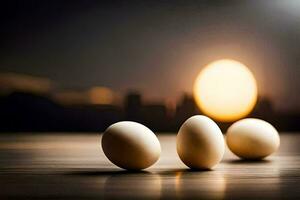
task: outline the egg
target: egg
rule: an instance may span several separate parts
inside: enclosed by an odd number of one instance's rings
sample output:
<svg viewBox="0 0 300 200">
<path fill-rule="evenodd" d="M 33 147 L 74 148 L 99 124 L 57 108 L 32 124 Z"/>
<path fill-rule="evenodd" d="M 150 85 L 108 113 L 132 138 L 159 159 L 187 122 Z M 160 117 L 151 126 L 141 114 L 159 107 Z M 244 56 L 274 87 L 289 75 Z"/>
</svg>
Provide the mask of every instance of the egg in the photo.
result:
<svg viewBox="0 0 300 200">
<path fill-rule="evenodd" d="M 161 147 L 158 139 L 154 133 L 148 128 L 140 123 L 128 121 L 122 121 L 111 125 L 105 131 L 101 142 L 103 151 L 107 158 L 113 163 L 121 168 L 132 170 L 141 170 L 146 168 L 154 164 L 159 158 L 161 151 Z"/>
<path fill-rule="evenodd" d="M 212 168 L 221 161 L 223 157 L 225 149 L 225 144 L 223 135 L 220 129 L 216 123 L 208 117 L 201 115 L 197 115 L 191 117 L 184 122 L 179 131 L 176 139 L 177 145 L 177 152 L 180 158 L 184 164 L 193 169 L 208 169 Z"/>
<path fill-rule="evenodd" d="M 248 159 L 261 159 L 275 152 L 279 148 L 280 142 L 280 138 L 278 133 L 276 129 L 269 123 L 263 120 L 251 118 L 246 118 L 248 119 L 243 119 L 236 122 L 229 127 L 226 134 L 226 141 L 229 148 L 232 152 L 241 158 Z"/>
</svg>

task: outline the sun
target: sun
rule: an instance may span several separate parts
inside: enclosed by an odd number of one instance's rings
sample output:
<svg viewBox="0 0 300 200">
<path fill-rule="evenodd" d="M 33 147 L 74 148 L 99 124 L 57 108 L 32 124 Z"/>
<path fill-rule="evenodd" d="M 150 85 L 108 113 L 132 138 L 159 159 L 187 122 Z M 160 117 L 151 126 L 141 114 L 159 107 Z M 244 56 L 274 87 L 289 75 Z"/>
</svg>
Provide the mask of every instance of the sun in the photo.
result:
<svg viewBox="0 0 300 200">
<path fill-rule="evenodd" d="M 202 111 L 205 114 L 218 121 L 227 122 L 231 122 L 246 116 L 251 112 L 255 105 L 257 100 L 257 83 L 251 71 L 243 64 L 234 60 L 225 59 L 221 60 L 218 60 L 207 65 L 198 75 L 194 84 L 193 92 L 196 103 Z"/>
</svg>

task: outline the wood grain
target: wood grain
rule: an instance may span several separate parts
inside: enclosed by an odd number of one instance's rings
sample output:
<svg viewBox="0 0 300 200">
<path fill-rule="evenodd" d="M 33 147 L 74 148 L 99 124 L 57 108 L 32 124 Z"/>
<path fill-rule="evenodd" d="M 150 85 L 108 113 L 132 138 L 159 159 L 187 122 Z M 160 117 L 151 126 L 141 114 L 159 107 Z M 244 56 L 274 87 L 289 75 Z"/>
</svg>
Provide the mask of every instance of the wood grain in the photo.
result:
<svg viewBox="0 0 300 200">
<path fill-rule="evenodd" d="M 175 142 L 175 134 L 158 134 L 162 147 L 162 156 L 156 164 L 142 172 L 128 172 L 120 169 L 111 164 L 105 157 L 100 147 L 100 134 L 52 134 L 32 134 L 22 135 L 6 134 L 0 136 L 0 199 L 300 199 L 300 135 L 294 134 L 281 134 L 281 146 L 279 151 L 265 160 L 258 162 L 249 162 L 240 160 L 227 150 L 224 159 L 213 171 L 191 171 L 180 161 L 176 153 Z"/>
</svg>

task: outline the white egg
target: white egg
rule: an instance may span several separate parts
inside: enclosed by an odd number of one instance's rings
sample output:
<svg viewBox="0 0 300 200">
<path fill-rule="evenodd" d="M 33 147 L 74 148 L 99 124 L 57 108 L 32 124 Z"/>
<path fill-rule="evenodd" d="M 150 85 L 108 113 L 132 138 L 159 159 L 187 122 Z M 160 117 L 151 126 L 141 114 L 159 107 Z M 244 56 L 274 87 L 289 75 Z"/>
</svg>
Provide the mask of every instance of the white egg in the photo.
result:
<svg viewBox="0 0 300 200">
<path fill-rule="evenodd" d="M 196 169 L 209 169 L 213 167 L 220 162 L 224 154 L 225 148 L 225 144 L 222 132 L 218 126 L 214 121 L 207 117 L 202 115 L 196 115 L 186 120 L 181 127 L 178 133 L 177 138 L 177 152 L 180 158 L 188 167 Z"/>
<path fill-rule="evenodd" d="M 258 119 L 250 118 L 246 118 L 248 119 L 243 119 L 238 121 L 231 125 L 227 131 L 226 136 L 227 145 L 232 152 L 238 156 L 245 159 L 261 159 L 271 154 L 277 150 L 280 144 L 280 140 L 279 135 L 276 129 L 269 123 L 265 121 Z"/>
<path fill-rule="evenodd" d="M 122 168 L 130 170 L 139 170 L 144 169 L 150 166 L 156 162 L 160 156 L 161 150 L 160 144 L 158 139 L 154 133 L 150 129 L 143 125 L 135 122 L 127 121 L 124 121 L 113 124 L 107 128 L 102 138 L 102 148 L 104 153 L 109 160 L 116 165 Z"/>
</svg>

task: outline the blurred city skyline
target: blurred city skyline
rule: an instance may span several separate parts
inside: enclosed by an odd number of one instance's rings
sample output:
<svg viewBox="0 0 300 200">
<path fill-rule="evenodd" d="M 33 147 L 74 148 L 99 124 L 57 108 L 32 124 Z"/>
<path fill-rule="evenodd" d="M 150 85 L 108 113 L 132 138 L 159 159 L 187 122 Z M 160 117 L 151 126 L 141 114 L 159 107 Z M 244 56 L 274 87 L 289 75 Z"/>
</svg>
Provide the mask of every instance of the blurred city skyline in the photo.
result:
<svg viewBox="0 0 300 200">
<path fill-rule="evenodd" d="M 136 88 L 130 88 L 125 91 L 121 92 L 117 92 L 110 88 L 109 87 L 97 85 L 89 87 L 79 87 L 75 88 L 67 87 L 67 88 L 62 86 L 50 79 L 45 77 L 14 73 L 0 73 L 0 96 L 4 97 L 9 95 L 15 92 L 22 92 L 30 94 L 45 96 L 55 102 L 64 106 L 81 105 L 115 105 L 122 106 L 122 105 L 127 94 L 134 93 L 142 94 L 144 102 L 149 103 L 157 103 L 166 105 L 168 108 L 172 109 L 176 106 L 177 102 L 181 100 L 183 95 L 188 95 L 194 98 L 192 92 L 182 91 L 176 95 L 176 98 L 170 98 L 162 96 L 154 98 L 150 98 L 145 95 L 145 92 Z M 282 112 L 299 112 L 299 107 L 295 107 L 293 110 L 276 108 L 273 100 L 267 96 L 260 95 L 259 93 L 258 98 L 261 99 L 267 99 L 272 105 L 272 109 Z"/>
<path fill-rule="evenodd" d="M 0 41 L 1 39 L 0 72 L 7 73 L 1 79 L 19 79 L 33 77 L 34 81 L 17 87 L 32 87 L 31 90 L 40 91 L 50 87 L 54 90 L 58 99 L 70 98 L 85 101 L 78 96 L 88 94 L 92 95 L 92 88 L 96 89 L 107 88 L 121 98 L 129 90 L 141 91 L 145 100 L 156 101 L 177 102 L 183 92 L 191 95 L 194 80 L 203 67 L 214 60 L 227 58 L 236 60 L 246 65 L 253 73 L 258 83 L 259 95 L 271 99 L 275 110 L 290 112 L 300 109 L 299 103 L 300 99 L 300 51 L 300 16 L 299 11 L 300 3 L 294 0 L 280 1 L 225 1 L 183 1 L 177 0 L 170 2 L 164 1 L 79 1 L 49 1 L 2 1 L 0 6 L 1 24 Z M 44 83 L 36 84 L 36 79 Z M 45 77 L 40 79 L 35 77 Z"/>
<path fill-rule="evenodd" d="M 133 92 L 128 92 L 117 105 L 112 101 L 108 101 L 111 96 L 104 87 L 96 87 L 96 88 L 83 92 L 76 93 L 75 102 L 63 102 L 54 95 L 50 93 L 41 92 L 34 91 L 16 90 L 0 95 L 0 132 L 4 133 L 9 132 L 96 132 L 103 131 L 112 124 L 119 121 L 134 121 L 139 122 L 147 126 L 156 132 L 176 132 L 185 120 L 194 115 L 203 114 L 196 104 L 193 96 L 185 93 L 181 93 L 181 98 L 173 104 L 169 104 L 163 101 L 149 102 L 145 101 L 142 93 L 137 91 Z M 251 113 L 245 117 L 251 117 L 263 119 L 273 124 L 279 131 L 284 132 L 290 131 L 294 132 L 300 130 L 300 112 L 295 111 L 291 112 L 280 112 L 275 110 L 271 101 L 267 98 L 259 97 L 256 105 Z M 224 133 L 228 126 L 234 122 L 222 122 L 216 121 Z M 74 94 L 67 94 L 67 99 L 74 99 Z M 88 97 L 82 101 L 83 97 Z M 78 97 L 81 97 L 79 102 Z"/>
</svg>

